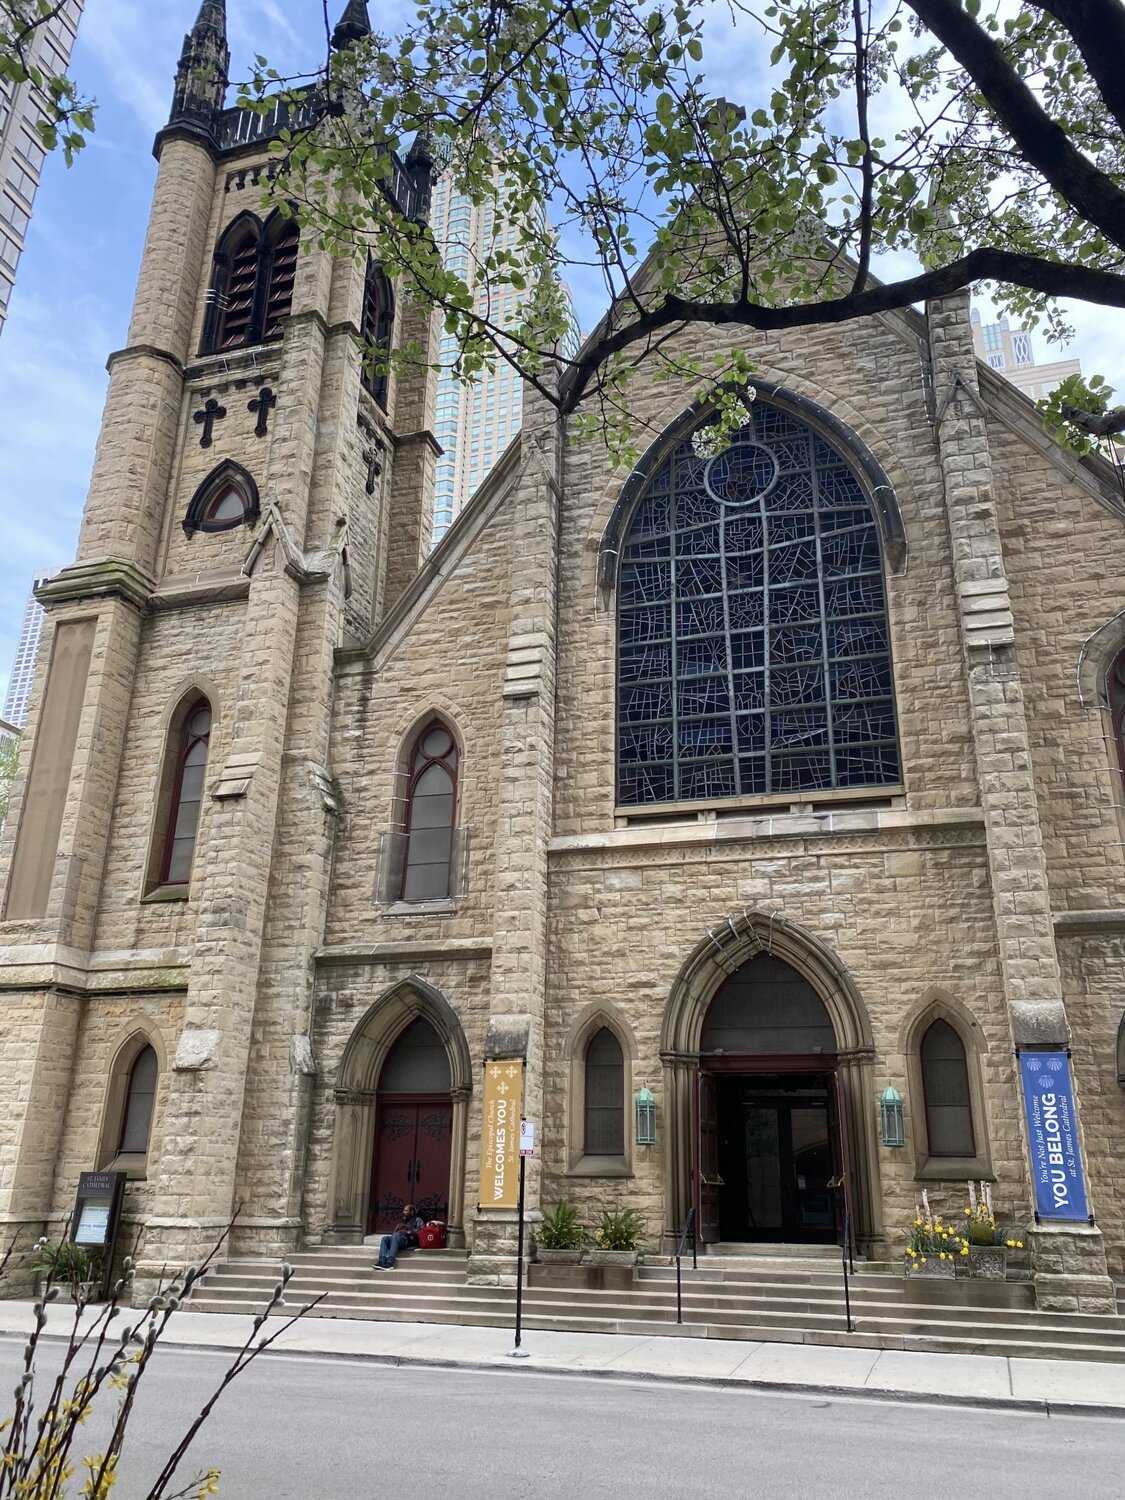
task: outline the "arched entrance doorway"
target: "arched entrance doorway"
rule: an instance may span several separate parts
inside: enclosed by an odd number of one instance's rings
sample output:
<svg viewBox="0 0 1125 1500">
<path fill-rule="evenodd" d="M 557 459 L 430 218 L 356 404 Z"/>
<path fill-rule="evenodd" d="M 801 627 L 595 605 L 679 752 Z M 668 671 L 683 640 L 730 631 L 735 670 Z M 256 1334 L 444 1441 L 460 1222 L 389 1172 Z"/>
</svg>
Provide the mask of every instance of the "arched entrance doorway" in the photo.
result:
<svg viewBox="0 0 1125 1500">
<path fill-rule="evenodd" d="M 676 1235 L 694 1206 L 702 1241 L 832 1242 L 841 1233 L 843 1201 L 831 1184 L 843 1180 L 854 1238 L 861 1248 L 879 1237 L 877 1163 L 870 1105 L 874 1053 L 866 1013 L 850 974 L 832 951 L 806 931 L 772 913 L 743 912 L 706 936 L 683 966 L 668 1004 L 662 1036 L 667 1121 L 667 1233 Z"/>
<path fill-rule="evenodd" d="M 468 1106 L 472 1084 L 471 1061 L 465 1035 L 455 1012 L 438 990 L 415 975 L 394 985 L 368 1011 L 350 1037 L 336 1076 L 330 1235 L 339 1242 L 355 1243 L 397 1218 L 403 1204 L 412 1200 L 427 1217 L 445 1218 L 452 1247 L 463 1246 L 464 1183 Z"/>
<path fill-rule="evenodd" d="M 407 1202 L 424 1218 L 448 1222 L 453 1107 L 449 1063 L 438 1034 L 424 1017 L 419 1016 L 398 1036 L 383 1065 L 377 1086 L 375 1135 L 367 1225 L 368 1234 L 381 1233 L 395 1227 Z"/>
<path fill-rule="evenodd" d="M 827 1009 L 807 981 L 783 959 L 759 953 L 722 982 L 707 1010 L 701 1032 L 699 1090 L 700 1146 L 697 1197 L 703 1241 L 832 1242 L 838 1235 L 838 1203 L 834 1187 L 843 1173 L 847 1142 L 841 1129 L 841 1104 L 836 1095 L 836 1038 Z"/>
</svg>

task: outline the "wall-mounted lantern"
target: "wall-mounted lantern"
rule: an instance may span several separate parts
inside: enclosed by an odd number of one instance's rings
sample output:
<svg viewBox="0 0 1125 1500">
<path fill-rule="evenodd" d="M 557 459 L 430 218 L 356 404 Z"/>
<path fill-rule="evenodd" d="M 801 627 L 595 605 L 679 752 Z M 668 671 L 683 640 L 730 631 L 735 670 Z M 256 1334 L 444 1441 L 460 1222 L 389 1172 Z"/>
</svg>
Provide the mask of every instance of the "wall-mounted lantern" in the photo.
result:
<svg viewBox="0 0 1125 1500">
<path fill-rule="evenodd" d="M 881 1095 L 879 1100 L 881 1135 L 883 1146 L 901 1149 L 905 1144 L 904 1114 L 902 1097 L 893 1086 L 888 1086 Z"/>
<path fill-rule="evenodd" d="M 654 1145 L 656 1141 L 656 1105 L 654 1096 L 647 1086 L 642 1086 L 635 1098 L 635 1137 L 637 1145 Z"/>
</svg>

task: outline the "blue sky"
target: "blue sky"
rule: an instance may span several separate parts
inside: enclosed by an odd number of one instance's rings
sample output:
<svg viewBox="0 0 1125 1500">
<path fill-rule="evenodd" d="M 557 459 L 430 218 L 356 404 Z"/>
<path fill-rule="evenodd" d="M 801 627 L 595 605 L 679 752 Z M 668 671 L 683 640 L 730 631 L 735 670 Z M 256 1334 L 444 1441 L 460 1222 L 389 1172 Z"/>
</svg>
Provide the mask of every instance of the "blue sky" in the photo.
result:
<svg viewBox="0 0 1125 1500">
<path fill-rule="evenodd" d="M 98 129 L 78 164 L 68 171 L 60 158 L 47 162 L 5 330 L 0 335 L 0 512 L 5 519 L 0 567 L 0 695 L 4 690 L 30 581 L 39 569 L 60 567 L 72 558 L 104 400 L 106 356 L 124 344 L 155 172 L 151 141 L 167 115 L 178 50 L 199 0 L 88 0 L 72 67 L 84 92 L 97 97 Z M 284 69 L 305 66 L 323 51 L 322 0 L 228 0 L 234 77 L 257 50 Z M 1125 386 L 1125 314 L 1081 307 L 1073 311 L 1079 335 L 1072 348 L 1089 372 L 1100 370 L 1120 389 Z M 716 6 L 716 25 L 727 33 L 713 56 L 721 59 L 720 76 L 709 67 L 715 90 L 752 105 L 753 80 L 763 81 L 760 44 L 744 23 L 737 38 L 729 32 L 728 12 Z M 588 329 L 599 314 L 595 283 L 571 279 L 581 322 Z M 371 13 L 377 25 L 391 27 L 404 0 L 376 0 Z M 329 0 L 333 20 L 345 0 Z M 1051 357 L 1040 339 L 1039 357 Z"/>
</svg>

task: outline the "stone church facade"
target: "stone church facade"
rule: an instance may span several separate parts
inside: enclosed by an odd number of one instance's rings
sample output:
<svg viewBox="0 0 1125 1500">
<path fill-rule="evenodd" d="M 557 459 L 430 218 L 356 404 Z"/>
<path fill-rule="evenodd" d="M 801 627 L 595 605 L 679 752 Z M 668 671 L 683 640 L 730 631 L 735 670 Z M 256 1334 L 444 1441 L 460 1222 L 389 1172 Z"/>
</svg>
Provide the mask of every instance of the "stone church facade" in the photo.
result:
<svg viewBox="0 0 1125 1500">
<path fill-rule="evenodd" d="M 528 1173 L 531 1216 L 569 1199 L 593 1222 L 603 1207 L 636 1207 L 650 1248 L 666 1247 L 695 1207 L 705 1239 L 832 1239 L 841 1229 L 831 1182 L 843 1176 L 859 1248 L 897 1253 L 919 1192 L 955 1214 L 971 1178 L 991 1180 L 998 1210 L 1029 1241 L 1041 1306 L 1104 1310 L 1125 1267 L 1125 860 L 1121 744 L 1125 498 L 1109 468 L 1055 448 L 1025 398 L 975 361 L 967 296 L 842 327 L 740 337 L 760 373 L 745 432 L 713 460 L 692 439 L 709 415 L 664 381 L 637 381 L 634 414 L 652 444 L 632 475 L 529 396 L 523 431 L 433 553 L 434 375 L 423 368 L 385 378 L 363 362 L 359 334 L 437 349 L 436 328 L 374 266 L 335 260 L 259 209 L 270 135 L 286 122 L 224 108 L 224 5 L 205 0 L 181 60 L 126 347 L 111 356 L 108 400 L 75 562 L 43 587 L 44 641 L 3 853 L 0 1212 L 23 1237 L 63 1227 L 82 1170 L 126 1171 L 126 1231 L 138 1241 L 139 1285 L 207 1250 L 235 1212 L 234 1250 L 279 1255 L 301 1245 L 358 1242 L 414 1197 L 469 1251 L 472 1277 L 507 1277 L 514 1252 L 512 1214 L 479 1209 L 483 1060 L 518 1059 L 542 1148 Z M 1071 1048 L 1094 1224 L 1036 1227 L 1014 1048 L 1032 1044 Z M 409 213 L 425 214 L 431 164 L 420 146 L 398 165 L 394 190 Z M 892 1087 L 904 1100 L 905 1144 L 884 1143 L 878 1101 Z M 655 1141 L 637 1140 L 635 1095 L 655 1096 Z M 721 348 L 730 331 L 702 327 L 679 335 L 686 347 Z M 337 40 L 362 33 L 364 6 L 349 4 Z"/>
</svg>

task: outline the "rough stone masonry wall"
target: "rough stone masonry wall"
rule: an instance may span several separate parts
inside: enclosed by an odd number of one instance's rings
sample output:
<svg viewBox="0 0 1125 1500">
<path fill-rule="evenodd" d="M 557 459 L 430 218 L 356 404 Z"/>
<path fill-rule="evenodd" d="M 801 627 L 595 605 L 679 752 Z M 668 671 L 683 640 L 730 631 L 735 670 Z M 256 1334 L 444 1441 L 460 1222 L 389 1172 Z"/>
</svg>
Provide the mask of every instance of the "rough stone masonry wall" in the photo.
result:
<svg viewBox="0 0 1125 1500">
<path fill-rule="evenodd" d="M 1125 499 L 1119 514 L 1095 500 L 998 422 L 988 429 L 996 478 L 997 514 L 1003 540 L 1026 700 L 1028 724 L 1053 910 L 1057 912 L 1125 907 L 1125 849 L 1121 805 L 1125 800 L 1115 747 L 1106 741 L 1106 722 L 1097 705 L 1102 683 L 1098 682 L 1092 702 L 1080 703 L 1077 681 L 1079 656 L 1087 638 L 1125 603 Z"/>
<path fill-rule="evenodd" d="M 1058 942 L 1066 1003 L 1072 1026 L 1072 1052 L 1081 1090 L 1091 1196 L 1096 1204 L 1111 1273 L 1125 1278 L 1125 1088 L 1117 1079 L 1116 1040 L 1122 1017 L 1122 977 L 1125 972 L 1125 935 L 1069 935 Z"/>
<path fill-rule="evenodd" d="M 971 822 L 948 829 L 761 839 L 710 839 L 691 826 L 637 834 L 633 845 L 554 855 L 552 867 L 549 1030 L 544 1203 L 570 1197 L 593 1219 L 601 1205 L 627 1203 L 641 1208 L 652 1240 L 660 1233 L 663 1210 L 664 1097 L 659 1047 L 663 1014 L 680 966 L 705 932 L 748 907 L 782 914 L 828 943 L 851 972 L 869 1014 L 876 1052 L 871 1111 L 881 1090 L 890 1082 L 904 1095 L 909 1128 L 922 1101 L 911 1096 L 904 1051 L 911 1023 L 932 1000 L 942 998 L 972 1017 L 978 1032 L 998 1208 L 1019 1217 L 1027 1209 L 1018 1121 L 1010 1107 L 1015 1083 L 994 940 L 982 827 Z M 646 1081 L 657 1097 L 658 1145 L 634 1150 L 634 1180 L 568 1177 L 565 1144 L 582 1126 L 568 1115 L 570 1031 L 591 1001 L 609 1006 L 628 1025 L 635 1046 L 634 1089 Z M 884 1227 L 897 1240 L 912 1211 L 916 1191 L 912 1133 L 905 1149 L 880 1151 Z M 931 1201 L 955 1211 L 963 1202 L 964 1184 L 929 1183 Z"/>
<path fill-rule="evenodd" d="M 120 1050 L 139 1030 L 144 1032 L 156 1050 L 160 1066 L 157 1097 L 152 1117 L 146 1178 L 127 1182 L 124 1206 L 125 1240 L 131 1248 L 150 1208 L 167 1122 L 168 1067 L 175 1052 L 183 1011 L 183 993 L 152 993 L 135 995 L 93 994 L 81 1001 L 81 1016 L 74 1069 L 68 1085 L 69 1104 L 54 1174 L 52 1209 L 58 1219 L 72 1211 L 79 1173 L 107 1165 L 96 1153 L 105 1122 L 111 1071 Z M 107 1122 L 111 1135 L 120 1129 L 121 1120 Z M 108 1147 L 111 1157 L 116 1148 L 115 1140 Z"/>
<path fill-rule="evenodd" d="M 199 884 L 193 883 L 188 900 L 142 902 L 152 834 L 155 805 L 168 748 L 169 718 L 185 694 L 195 687 L 209 695 L 214 716 L 209 751 L 207 781 L 211 785 L 222 766 L 231 740 L 245 606 L 243 602 L 196 607 L 185 617 L 178 613 L 151 614 L 144 623 L 119 778 L 117 785 L 94 944 L 95 951 L 162 950 L 191 945 Z M 203 847 L 210 823 L 211 803 L 205 799 L 201 814 L 198 848 Z"/>
<path fill-rule="evenodd" d="M 26 1239 L 29 1231 L 36 1235 L 50 1214 L 53 1176 L 59 1145 L 63 1103 L 70 1089 L 72 1060 L 81 1014 L 81 998 L 44 989 L 4 995 L 4 1074 L 16 1087 L 5 1091 L 5 1107 L 0 1113 L 0 1189 L 6 1207 L 0 1221 Z"/>
<path fill-rule="evenodd" d="M 332 769 L 340 788 L 342 813 L 337 843 L 326 935 L 328 945 L 491 936 L 493 876 L 492 846 L 499 789 L 496 775 L 499 710 L 507 630 L 510 549 L 502 510 L 494 515 L 481 535 L 412 619 L 401 640 L 380 650 L 377 667 L 350 660 L 337 678 L 332 743 Z M 377 898 L 381 834 L 402 826 L 402 783 L 398 772 L 409 738 L 431 712 L 443 713 L 456 729 L 461 745 L 457 820 L 469 833 L 466 894 L 452 914 L 398 915 L 389 913 Z"/>
<path fill-rule="evenodd" d="M 1103 661 L 1084 677 L 1085 704 L 1078 693 L 1078 665 L 1084 642 L 1119 611 L 1125 594 L 1125 517 L 1093 498 L 997 422 L 990 427 L 998 506 L 1018 641 L 1052 909 L 1056 914 L 1121 910 L 1125 905 L 1125 800 L 1115 744 L 1107 740 L 1108 717 L 1101 709 Z M 1119 931 L 1059 934 L 1057 942 L 1075 1069 L 1081 1096 L 1090 1192 L 1104 1236 L 1110 1270 L 1125 1274 L 1125 1091 L 1117 1081 L 1116 1041 L 1124 1007 L 1125 941 Z"/>
<path fill-rule="evenodd" d="M 313 1098 L 304 1191 L 304 1218 L 309 1242 L 320 1243 L 332 1221 L 331 1193 L 336 1116 L 334 1086 L 347 1043 L 370 1009 L 391 988 L 419 973 L 447 999 L 463 1027 L 473 1064 L 474 1096 L 469 1100 L 464 1203 L 466 1229 L 471 1235 L 472 1215 L 478 1196 L 480 1145 L 480 1098 L 477 1090 L 489 1004 L 489 963 L 486 956 L 467 960 L 434 956 L 427 960 L 423 969 L 409 960 L 334 964 L 321 968 L 317 990 L 317 1018 L 314 1043 L 319 1069 Z"/>
<path fill-rule="evenodd" d="M 878 1089 L 893 1081 L 912 1111 L 903 1048 L 912 1017 L 938 995 L 964 1007 L 980 1025 L 990 1138 L 1001 1206 L 1018 1216 L 1027 1207 L 1017 1122 L 1008 1105 L 1015 1084 L 999 987 L 982 829 L 966 825 L 942 836 L 969 841 L 947 849 L 922 830 L 856 840 L 692 842 L 687 815 L 683 845 L 638 839 L 635 848 L 556 854 L 552 863 L 548 1078 L 546 1203 L 570 1196 L 590 1212 L 609 1200 L 638 1203 L 654 1235 L 661 1228 L 663 1125 L 655 1148 L 635 1149 L 633 1181 L 566 1177 L 569 1092 L 567 1041 L 575 1022 L 592 1002 L 614 1006 L 632 1030 L 637 1053 L 632 1086 L 646 1081 L 658 1096 L 658 1122 L 664 1118 L 658 1034 L 677 969 L 710 925 L 749 905 L 782 912 L 839 951 L 855 976 L 875 1030 Z M 908 810 L 971 808 L 978 800 L 941 483 L 920 377 L 919 347 L 912 332 L 872 319 L 846 329 L 743 338 L 712 330 L 694 332 L 686 342 L 705 351 L 735 342 L 754 350 L 762 396 L 774 381 L 816 400 L 857 432 L 889 473 L 901 504 L 909 544 L 906 571 L 886 579 Z M 562 559 L 556 832 L 561 835 L 602 834 L 614 827 L 615 597 L 595 603 L 597 543 L 626 475 L 612 473 L 603 449 L 572 441 L 567 454 Z M 880 1152 L 887 1227 L 903 1223 L 915 1200 L 914 1161 L 910 1142 L 905 1151 Z M 632 399 L 646 438 L 658 434 L 690 403 L 690 392 L 637 383 Z M 930 1184 L 933 1200 L 959 1206 L 964 1188 Z"/>
<path fill-rule="evenodd" d="M 977 794 L 939 473 L 921 384 L 919 346 L 912 333 L 896 332 L 881 320 L 868 320 L 842 331 L 815 330 L 768 336 L 707 329 L 683 337 L 685 347 L 706 352 L 735 344 L 752 351 L 760 394 L 776 382 L 821 404 L 856 432 L 888 472 L 902 508 L 909 544 L 906 571 L 887 578 L 899 723 L 909 807 L 916 809 L 975 805 Z M 612 470 L 603 446 L 573 440 L 568 447 L 563 525 L 556 798 L 556 833 L 569 834 L 611 827 L 614 791 L 615 594 L 596 602 L 597 545 L 628 473 Z M 643 441 L 656 437 L 691 403 L 691 389 L 637 381 L 630 398 Z"/>
</svg>

